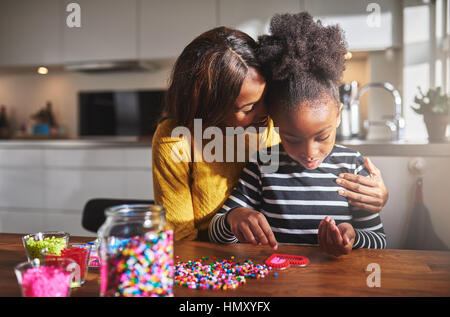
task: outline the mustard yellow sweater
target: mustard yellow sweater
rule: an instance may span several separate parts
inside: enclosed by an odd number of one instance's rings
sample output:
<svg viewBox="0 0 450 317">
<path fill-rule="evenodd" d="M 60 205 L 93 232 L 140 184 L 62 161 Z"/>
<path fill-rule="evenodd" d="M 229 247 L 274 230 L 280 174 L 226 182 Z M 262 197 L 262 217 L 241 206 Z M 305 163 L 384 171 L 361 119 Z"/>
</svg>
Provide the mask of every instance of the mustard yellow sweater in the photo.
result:
<svg viewBox="0 0 450 317">
<path fill-rule="evenodd" d="M 176 125 L 174 119 L 166 119 L 158 125 L 152 141 L 152 162 L 154 195 L 155 203 L 164 206 L 166 210 L 166 219 L 174 230 L 174 236 L 176 240 L 195 240 L 199 230 L 206 230 L 212 217 L 220 208 L 231 192 L 237 181 L 246 162 L 238 162 L 236 156 L 233 162 L 226 162 L 225 153 L 234 147 L 235 153 L 238 143 L 235 135 L 232 143 L 228 137 L 223 140 L 223 160 L 219 162 L 207 162 L 203 159 L 199 162 L 195 162 L 193 153 L 198 152 L 195 147 L 190 145 L 189 140 L 183 137 L 172 137 L 172 132 Z M 257 147 L 245 142 L 246 160 L 256 151 L 258 147 L 275 145 L 280 142 L 279 136 L 274 129 L 272 121 L 270 119 L 268 127 L 256 135 L 259 141 Z M 202 145 L 206 144 L 212 140 L 204 140 Z"/>
</svg>

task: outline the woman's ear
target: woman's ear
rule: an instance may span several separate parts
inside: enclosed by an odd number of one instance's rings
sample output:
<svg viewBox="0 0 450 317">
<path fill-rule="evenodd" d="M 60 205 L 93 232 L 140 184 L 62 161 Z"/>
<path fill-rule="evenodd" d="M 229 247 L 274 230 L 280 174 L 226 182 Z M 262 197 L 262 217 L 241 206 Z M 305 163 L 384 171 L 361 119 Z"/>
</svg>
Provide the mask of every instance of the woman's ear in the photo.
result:
<svg viewBox="0 0 450 317">
<path fill-rule="evenodd" d="M 341 122 L 341 113 L 343 106 L 343 104 L 341 103 L 339 103 L 338 108 L 337 117 L 337 121 L 336 128 L 338 128 Z"/>
</svg>

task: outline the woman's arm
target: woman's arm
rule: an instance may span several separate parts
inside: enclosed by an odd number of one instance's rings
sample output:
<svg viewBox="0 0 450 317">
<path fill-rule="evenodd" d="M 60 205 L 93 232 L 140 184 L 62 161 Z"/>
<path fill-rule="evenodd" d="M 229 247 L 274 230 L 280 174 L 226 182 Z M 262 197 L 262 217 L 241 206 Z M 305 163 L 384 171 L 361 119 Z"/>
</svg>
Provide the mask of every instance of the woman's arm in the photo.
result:
<svg viewBox="0 0 450 317">
<path fill-rule="evenodd" d="M 351 205 L 353 206 L 349 206 L 352 216 L 351 226 L 352 226 L 355 232 L 355 236 L 353 246 L 353 248 L 386 248 L 386 237 L 379 213 L 374 213 L 358 206 Z M 354 175 L 360 177 L 370 177 L 371 173 L 367 167 L 367 161 L 362 156 L 358 156 L 356 161 L 357 167 L 354 172 Z"/>
<path fill-rule="evenodd" d="M 372 212 L 380 212 L 383 207 L 386 203 L 389 195 L 379 169 L 368 159 L 366 159 L 365 166 L 369 172 L 369 176 L 358 175 L 347 173 L 340 174 L 336 182 L 348 190 L 339 191 L 339 194 L 347 198 L 350 205 Z"/>
<path fill-rule="evenodd" d="M 191 194 L 190 183 L 190 171 L 189 162 L 183 161 L 182 157 L 183 149 L 189 151 L 189 148 L 185 149 L 182 139 L 160 139 L 156 133 L 152 145 L 152 161 L 153 179 L 154 197 L 155 203 L 163 206 L 166 211 L 166 220 L 173 227 L 175 240 L 194 240 L 197 236 L 197 230 L 194 223 L 194 212 Z M 181 154 L 178 158 L 173 155 Z"/>
</svg>

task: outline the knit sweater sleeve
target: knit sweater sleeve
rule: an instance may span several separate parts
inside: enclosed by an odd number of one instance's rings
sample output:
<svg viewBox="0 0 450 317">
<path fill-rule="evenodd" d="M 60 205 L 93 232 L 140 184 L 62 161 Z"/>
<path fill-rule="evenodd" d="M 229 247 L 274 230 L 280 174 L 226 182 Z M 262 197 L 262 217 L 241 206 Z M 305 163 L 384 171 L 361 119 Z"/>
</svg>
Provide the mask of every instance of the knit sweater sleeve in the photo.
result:
<svg viewBox="0 0 450 317">
<path fill-rule="evenodd" d="M 197 232 L 194 221 L 194 211 L 191 193 L 190 182 L 190 166 L 186 156 L 190 154 L 190 150 L 189 143 L 183 138 L 174 138 L 170 137 L 169 131 L 162 126 L 157 129 L 153 138 L 152 145 L 152 163 L 153 181 L 154 197 L 155 203 L 163 206 L 166 211 L 166 220 L 171 226 L 174 231 L 174 236 L 175 240 L 194 240 L 197 236 Z"/>
</svg>

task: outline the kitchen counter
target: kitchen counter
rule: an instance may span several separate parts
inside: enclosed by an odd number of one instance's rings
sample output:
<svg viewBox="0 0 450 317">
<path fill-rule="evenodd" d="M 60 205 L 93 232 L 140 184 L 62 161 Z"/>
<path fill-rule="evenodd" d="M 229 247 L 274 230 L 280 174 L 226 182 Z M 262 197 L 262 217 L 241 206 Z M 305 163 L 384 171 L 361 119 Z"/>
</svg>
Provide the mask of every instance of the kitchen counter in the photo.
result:
<svg viewBox="0 0 450 317">
<path fill-rule="evenodd" d="M 110 138 L 76 139 L 54 140 L 0 140 L 0 149 L 88 149 L 111 148 L 150 148 L 152 144 L 151 139 L 139 140 L 134 137 L 126 137 L 122 138 Z"/>
<path fill-rule="evenodd" d="M 365 156 L 415 156 L 450 157 L 450 142 L 444 143 L 430 143 L 426 140 L 410 141 L 395 141 L 373 140 L 349 140 L 345 141 L 337 142 L 338 143 L 358 151 Z"/>
<path fill-rule="evenodd" d="M 397 141 L 371 140 L 346 140 L 337 143 L 351 148 L 361 153 L 365 156 L 417 156 L 450 157 L 450 143 L 429 143 L 425 140 L 413 141 Z M 112 148 L 151 148 L 151 139 L 139 140 L 134 137 L 127 137 L 123 138 L 104 138 L 82 139 L 50 140 L 0 140 L 0 149 L 89 149 Z"/>
</svg>

